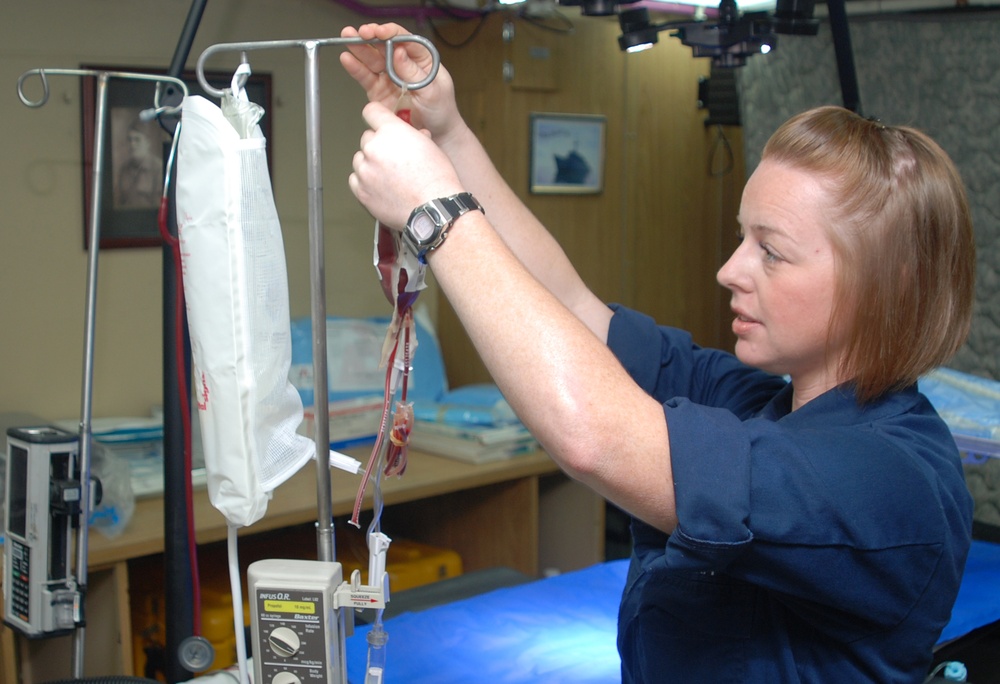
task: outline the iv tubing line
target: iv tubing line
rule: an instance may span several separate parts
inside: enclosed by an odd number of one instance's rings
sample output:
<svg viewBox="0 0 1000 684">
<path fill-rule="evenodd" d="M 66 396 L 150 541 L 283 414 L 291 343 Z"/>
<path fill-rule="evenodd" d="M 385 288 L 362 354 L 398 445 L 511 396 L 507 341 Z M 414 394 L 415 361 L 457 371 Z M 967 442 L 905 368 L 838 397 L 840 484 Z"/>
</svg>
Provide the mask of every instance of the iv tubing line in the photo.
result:
<svg viewBox="0 0 1000 684">
<path fill-rule="evenodd" d="M 229 573 L 234 616 L 234 627 L 239 677 L 240 684 L 245 684 L 249 683 L 247 660 L 247 653 L 245 640 L 241 577 L 238 556 L 238 526 L 229 525 L 227 529 L 227 540 Z"/>
</svg>

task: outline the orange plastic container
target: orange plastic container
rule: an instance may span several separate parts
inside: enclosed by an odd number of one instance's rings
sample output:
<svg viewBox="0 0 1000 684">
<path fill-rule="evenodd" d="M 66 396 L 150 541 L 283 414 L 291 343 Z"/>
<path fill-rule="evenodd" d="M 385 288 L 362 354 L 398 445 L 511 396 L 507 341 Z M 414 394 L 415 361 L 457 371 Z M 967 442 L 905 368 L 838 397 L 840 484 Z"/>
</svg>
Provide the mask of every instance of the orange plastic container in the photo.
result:
<svg viewBox="0 0 1000 684">
<path fill-rule="evenodd" d="M 463 571 L 461 557 L 454 551 L 403 539 L 392 541 L 387 553 L 386 566 L 391 592 L 397 592 L 461 575 Z M 341 533 L 339 528 L 336 535 L 336 548 L 337 560 L 342 564 L 345 580 L 350 578 L 353 570 L 360 570 L 362 583 L 368 583 L 368 551 L 364 533 L 348 531 Z"/>
<path fill-rule="evenodd" d="M 130 581 L 133 663 L 136 675 L 165 682 L 165 658 L 166 626 L 162 584 L 148 582 L 149 575 L 133 574 L 138 579 Z M 226 668 L 236 663 L 236 638 L 234 632 L 234 618 L 227 566 L 213 555 L 207 554 L 208 558 L 200 558 L 201 572 L 201 628 L 200 635 L 210 642 L 215 652 L 211 670 Z M 243 617 L 245 626 L 249 626 L 249 605 L 244 597 Z"/>
</svg>

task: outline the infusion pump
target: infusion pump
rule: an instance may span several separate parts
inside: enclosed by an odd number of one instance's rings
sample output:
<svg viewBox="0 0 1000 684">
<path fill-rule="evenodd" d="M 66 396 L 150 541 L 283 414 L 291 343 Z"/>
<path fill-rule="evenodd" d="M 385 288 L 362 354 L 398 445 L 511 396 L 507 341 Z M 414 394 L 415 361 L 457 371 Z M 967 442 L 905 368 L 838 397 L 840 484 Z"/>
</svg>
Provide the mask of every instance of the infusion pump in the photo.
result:
<svg viewBox="0 0 1000 684">
<path fill-rule="evenodd" d="M 341 564 L 336 562 L 288 559 L 267 559 L 254 562 L 248 568 L 248 594 L 251 610 L 251 631 L 254 656 L 254 682 L 261 684 L 347 684 L 344 637 L 353 629 L 353 621 L 347 619 L 349 610 L 384 609 L 388 598 L 388 576 L 385 570 L 385 559 L 390 539 L 380 532 L 369 533 L 369 576 L 375 580 L 362 586 L 360 571 L 355 568 L 349 581 L 343 581 Z M 382 667 L 372 667 L 370 660 L 366 683 L 382 681 Z"/>
<path fill-rule="evenodd" d="M 341 581 L 342 572 L 340 563 L 300 560 L 267 559 L 251 564 L 248 569 L 248 578 L 254 659 L 254 681 L 269 684 L 327 684 L 347 682 L 343 642 L 340 635 L 345 626 L 339 623 L 339 611 L 335 610 L 336 605 L 335 592 Z"/>
<path fill-rule="evenodd" d="M 3 576 L 4 622 L 28 637 L 51 636 L 71 632 L 82 620 L 82 598 L 73 571 L 73 531 L 79 525 L 81 492 L 80 486 L 78 436 L 53 427 L 9 428 L 7 432 L 7 451 Z"/>
</svg>

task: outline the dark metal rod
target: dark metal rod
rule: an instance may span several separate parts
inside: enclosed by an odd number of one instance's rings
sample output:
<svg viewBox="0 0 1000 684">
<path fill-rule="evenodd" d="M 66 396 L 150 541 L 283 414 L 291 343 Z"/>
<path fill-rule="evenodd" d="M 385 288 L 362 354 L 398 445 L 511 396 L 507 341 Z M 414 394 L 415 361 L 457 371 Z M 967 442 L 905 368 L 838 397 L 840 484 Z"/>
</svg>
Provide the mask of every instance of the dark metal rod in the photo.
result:
<svg viewBox="0 0 1000 684">
<path fill-rule="evenodd" d="M 831 28 L 844 107 L 861 115 L 861 105 L 856 71 L 853 56 L 849 25 L 845 5 L 845 0 L 828 0 L 828 12 Z"/>
<path fill-rule="evenodd" d="M 163 247 L 162 279 L 164 296 L 163 301 L 164 473 L 164 582 L 165 644 L 164 673 L 169 683 L 191 680 L 192 675 L 177 658 L 181 643 L 194 634 L 194 614 L 192 569 L 194 560 L 191 555 L 186 494 L 187 462 L 185 455 L 187 440 L 181 406 L 178 374 L 181 369 L 189 375 L 190 363 L 190 348 L 188 343 L 178 355 L 176 340 L 177 327 L 175 294 L 183 285 L 177 281 L 171 246 Z M 171 233 L 176 235 L 173 193 L 171 182 L 168 225 L 172 226 Z M 182 317 L 183 338 L 187 343 L 186 319 Z"/>
<path fill-rule="evenodd" d="M 178 353 L 176 342 L 178 331 L 177 293 L 182 286 L 175 276 L 174 255 L 170 245 L 164 245 L 162 261 L 163 369 L 164 457 L 164 528 L 165 656 L 165 677 L 170 684 L 191 679 L 192 675 L 182 664 L 178 656 L 182 642 L 194 634 L 194 619 L 191 541 L 187 517 L 186 482 L 190 475 L 185 457 L 186 439 L 177 371 L 181 370 L 190 378 L 190 357 L 189 344 L 185 343 L 183 352 Z M 169 67 L 168 76 L 181 77 L 208 0 L 193 0 Z M 177 231 L 173 194 L 174 186 L 171 182 L 167 230 L 176 237 Z M 186 320 L 181 313 L 182 338 L 187 342 Z"/>
<path fill-rule="evenodd" d="M 180 78 L 182 74 L 208 0 L 193 0 L 181 34 L 172 60 L 168 70 L 168 75 Z"/>
</svg>

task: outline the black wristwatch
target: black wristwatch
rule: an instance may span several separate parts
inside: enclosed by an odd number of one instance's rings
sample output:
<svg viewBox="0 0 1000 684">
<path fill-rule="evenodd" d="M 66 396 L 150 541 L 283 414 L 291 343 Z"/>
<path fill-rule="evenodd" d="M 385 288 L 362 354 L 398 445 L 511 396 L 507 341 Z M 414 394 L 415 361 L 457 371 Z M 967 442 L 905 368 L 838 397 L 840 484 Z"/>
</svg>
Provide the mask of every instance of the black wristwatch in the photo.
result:
<svg viewBox="0 0 1000 684">
<path fill-rule="evenodd" d="M 434 250 L 442 244 L 455 221 L 467 212 L 474 210 L 485 212 L 482 206 L 470 193 L 464 192 L 448 197 L 435 199 L 417 207 L 410 215 L 402 235 L 404 241 L 408 244 L 419 259 L 424 260 L 428 252 Z"/>
</svg>

